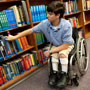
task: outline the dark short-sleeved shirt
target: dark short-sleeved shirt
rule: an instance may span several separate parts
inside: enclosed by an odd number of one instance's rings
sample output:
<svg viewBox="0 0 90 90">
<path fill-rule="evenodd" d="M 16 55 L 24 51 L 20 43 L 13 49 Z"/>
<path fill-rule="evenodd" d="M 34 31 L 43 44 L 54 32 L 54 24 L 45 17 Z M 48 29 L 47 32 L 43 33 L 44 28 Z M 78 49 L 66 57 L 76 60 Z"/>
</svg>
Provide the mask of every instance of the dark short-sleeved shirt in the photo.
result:
<svg viewBox="0 0 90 90">
<path fill-rule="evenodd" d="M 74 44 L 74 41 L 72 37 L 72 27 L 69 21 L 62 18 L 61 17 L 60 23 L 57 28 L 58 29 L 54 29 L 52 24 L 47 20 L 45 20 L 40 23 L 32 28 L 33 31 L 37 33 L 41 32 L 42 33 L 44 34 L 47 40 L 51 42 L 54 46 L 58 46 L 64 43 Z"/>
</svg>

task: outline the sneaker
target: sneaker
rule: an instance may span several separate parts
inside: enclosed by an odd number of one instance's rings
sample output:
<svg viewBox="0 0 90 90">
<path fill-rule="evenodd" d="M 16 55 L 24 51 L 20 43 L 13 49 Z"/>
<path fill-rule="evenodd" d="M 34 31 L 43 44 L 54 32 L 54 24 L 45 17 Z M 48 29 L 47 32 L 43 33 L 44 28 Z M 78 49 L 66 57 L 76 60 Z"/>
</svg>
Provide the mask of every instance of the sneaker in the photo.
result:
<svg viewBox="0 0 90 90">
<path fill-rule="evenodd" d="M 67 74 L 65 72 L 61 72 L 60 78 L 58 79 L 57 84 L 56 86 L 60 88 L 64 88 L 67 84 Z"/>
<path fill-rule="evenodd" d="M 56 73 L 52 73 L 54 74 L 50 75 L 49 79 L 48 84 L 52 86 L 55 85 L 56 85 L 57 78 L 57 74 Z"/>
</svg>

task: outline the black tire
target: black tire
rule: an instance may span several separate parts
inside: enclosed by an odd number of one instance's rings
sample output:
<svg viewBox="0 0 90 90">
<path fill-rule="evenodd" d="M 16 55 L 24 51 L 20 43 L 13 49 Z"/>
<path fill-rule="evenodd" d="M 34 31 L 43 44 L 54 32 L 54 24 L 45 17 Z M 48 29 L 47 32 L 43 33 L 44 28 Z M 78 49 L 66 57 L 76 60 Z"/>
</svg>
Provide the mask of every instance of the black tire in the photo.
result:
<svg viewBox="0 0 90 90">
<path fill-rule="evenodd" d="M 84 75 L 88 68 L 88 60 L 89 62 L 88 58 L 87 45 L 87 44 L 84 38 L 79 37 L 78 41 L 77 42 L 77 48 L 76 52 L 77 60 L 78 68 L 81 75 Z"/>
</svg>

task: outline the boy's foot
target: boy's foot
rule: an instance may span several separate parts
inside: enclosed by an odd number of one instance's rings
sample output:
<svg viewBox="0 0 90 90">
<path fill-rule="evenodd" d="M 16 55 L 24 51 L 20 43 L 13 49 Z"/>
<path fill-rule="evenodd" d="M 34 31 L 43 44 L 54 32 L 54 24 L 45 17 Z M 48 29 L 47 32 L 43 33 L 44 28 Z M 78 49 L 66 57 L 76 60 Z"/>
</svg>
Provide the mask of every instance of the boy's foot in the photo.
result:
<svg viewBox="0 0 90 90">
<path fill-rule="evenodd" d="M 64 88 L 67 84 L 67 74 L 65 72 L 61 72 L 61 75 L 59 76 L 61 76 L 59 80 L 57 81 L 57 85 L 55 86 L 62 88 Z"/>
<path fill-rule="evenodd" d="M 49 78 L 48 84 L 52 86 L 55 85 L 56 85 L 57 76 L 56 72 L 55 74 L 52 74 Z"/>
</svg>

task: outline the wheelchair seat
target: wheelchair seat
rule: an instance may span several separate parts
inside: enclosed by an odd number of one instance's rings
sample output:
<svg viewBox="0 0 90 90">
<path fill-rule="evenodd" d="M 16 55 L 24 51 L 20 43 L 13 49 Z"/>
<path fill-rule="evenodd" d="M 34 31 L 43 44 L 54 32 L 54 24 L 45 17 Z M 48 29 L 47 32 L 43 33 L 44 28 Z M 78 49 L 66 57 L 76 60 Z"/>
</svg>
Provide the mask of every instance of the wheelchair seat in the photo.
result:
<svg viewBox="0 0 90 90">
<path fill-rule="evenodd" d="M 77 41 L 79 37 L 77 28 L 75 27 L 73 27 L 72 30 L 72 36 L 74 40 L 74 47 L 69 54 L 68 59 L 69 61 L 70 59 L 70 58 L 74 53 L 76 51 L 77 45 Z"/>
</svg>

